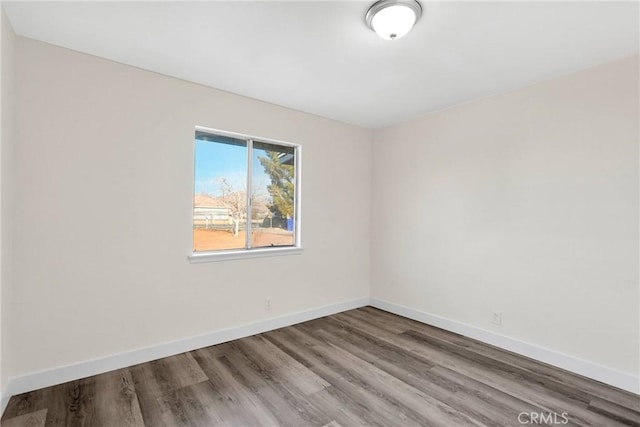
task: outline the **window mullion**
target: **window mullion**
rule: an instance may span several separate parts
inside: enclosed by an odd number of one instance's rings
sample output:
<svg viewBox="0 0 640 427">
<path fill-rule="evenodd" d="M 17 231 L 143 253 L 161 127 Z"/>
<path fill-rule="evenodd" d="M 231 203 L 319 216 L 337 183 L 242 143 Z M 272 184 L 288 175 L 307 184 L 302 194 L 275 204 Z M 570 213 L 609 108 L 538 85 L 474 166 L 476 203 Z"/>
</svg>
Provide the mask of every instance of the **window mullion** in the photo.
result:
<svg viewBox="0 0 640 427">
<path fill-rule="evenodd" d="M 251 227 L 252 205 L 252 180 L 253 146 L 253 140 L 248 138 L 247 143 L 247 174 L 246 197 L 246 236 L 245 245 L 246 249 L 251 249 Z"/>
</svg>

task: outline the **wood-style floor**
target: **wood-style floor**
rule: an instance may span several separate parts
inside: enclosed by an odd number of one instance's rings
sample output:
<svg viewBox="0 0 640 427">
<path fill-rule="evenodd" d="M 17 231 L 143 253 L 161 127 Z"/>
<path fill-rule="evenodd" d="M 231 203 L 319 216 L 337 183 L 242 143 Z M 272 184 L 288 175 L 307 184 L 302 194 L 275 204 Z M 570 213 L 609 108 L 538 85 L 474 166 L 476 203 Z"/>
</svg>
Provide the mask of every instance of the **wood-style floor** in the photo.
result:
<svg viewBox="0 0 640 427">
<path fill-rule="evenodd" d="M 366 307 L 243 339 L 12 397 L 2 419 L 2 427 L 29 426 L 255 426 L 272 425 L 305 426 L 509 426 L 536 425 L 541 419 L 545 424 L 597 426 L 640 425 L 640 397 L 448 332 L 372 308 Z"/>
</svg>

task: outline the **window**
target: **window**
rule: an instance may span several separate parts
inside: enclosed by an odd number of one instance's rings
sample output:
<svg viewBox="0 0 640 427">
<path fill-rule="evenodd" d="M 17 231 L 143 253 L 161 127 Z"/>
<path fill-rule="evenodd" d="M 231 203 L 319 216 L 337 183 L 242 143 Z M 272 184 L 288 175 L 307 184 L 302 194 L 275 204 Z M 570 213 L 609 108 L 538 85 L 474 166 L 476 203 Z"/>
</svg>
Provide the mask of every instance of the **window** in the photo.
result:
<svg viewBox="0 0 640 427">
<path fill-rule="evenodd" d="M 193 252 L 192 261 L 198 261 L 293 253 L 300 250 L 299 179 L 300 147 L 296 145 L 230 133 L 197 128 L 195 133 L 194 162 L 193 233 Z"/>
</svg>

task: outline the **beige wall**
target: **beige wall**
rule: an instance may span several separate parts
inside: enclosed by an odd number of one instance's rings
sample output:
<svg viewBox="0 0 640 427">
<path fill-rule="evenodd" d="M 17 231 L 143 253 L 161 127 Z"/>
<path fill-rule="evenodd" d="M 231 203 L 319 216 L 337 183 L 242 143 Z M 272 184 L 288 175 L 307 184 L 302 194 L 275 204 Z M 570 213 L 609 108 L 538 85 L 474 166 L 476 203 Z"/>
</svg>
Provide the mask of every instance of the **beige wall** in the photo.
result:
<svg viewBox="0 0 640 427">
<path fill-rule="evenodd" d="M 11 252 L 13 207 L 12 198 L 13 142 L 13 63 L 15 36 L 10 24 L 5 15 L 4 10 L 0 8 L 0 50 L 1 54 L 0 65 L 0 162 L 0 323 L 0 392 L 4 392 L 10 372 L 11 327 L 11 319 L 12 261 Z"/>
<path fill-rule="evenodd" d="M 638 57 L 633 57 L 508 93 L 459 106 L 376 132 L 374 145 L 372 231 L 372 296 L 521 340 L 630 374 L 639 375 L 638 172 Z M 492 311 L 503 312 L 503 326 L 491 325 Z"/>
<path fill-rule="evenodd" d="M 17 140 L 15 166 L 15 331 L 13 376 L 52 368 L 340 302 L 369 296 L 369 259 L 371 135 L 370 131 L 167 77 L 27 39 L 16 38 Z M 288 141 L 303 145 L 303 255 L 189 265 L 193 191 L 193 133 L 197 125 Z M 273 298 L 273 311 L 265 311 L 265 297 Z"/>
<path fill-rule="evenodd" d="M 8 259 L 13 269 L 11 376 L 23 375 L 369 295 L 505 335 L 638 376 L 638 58 L 630 58 L 513 92 L 462 105 L 374 133 L 369 131 L 18 37 L 15 55 L 15 154 L 5 138 L 6 88 L 5 62 L 2 71 L 2 380 L 5 385 L 8 333 L 6 302 Z M 303 255 L 189 265 L 192 191 L 192 135 L 198 125 L 289 141 L 303 145 Z M 503 312 L 503 326 L 490 324 L 492 311 Z M 264 311 L 265 297 L 273 298 L 273 311 Z M 7 55 L 3 30 L 3 61 Z M 7 250 L 13 241 L 13 260 Z"/>
</svg>

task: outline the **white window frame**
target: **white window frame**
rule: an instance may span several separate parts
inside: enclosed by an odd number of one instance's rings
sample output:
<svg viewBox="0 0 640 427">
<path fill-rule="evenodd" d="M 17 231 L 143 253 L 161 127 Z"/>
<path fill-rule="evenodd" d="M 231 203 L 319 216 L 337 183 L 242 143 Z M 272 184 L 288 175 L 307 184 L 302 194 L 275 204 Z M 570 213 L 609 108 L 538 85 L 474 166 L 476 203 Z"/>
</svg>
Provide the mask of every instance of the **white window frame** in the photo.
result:
<svg viewBox="0 0 640 427">
<path fill-rule="evenodd" d="M 301 239 L 301 210 L 302 200 L 301 196 L 302 146 L 298 144 L 267 138 L 199 126 L 195 126 L 196 131 L 245 140 L 247 144 L 247 190 L 252 184 L 252 167 L 253 141 L 262 142 L 294 148 L 295 198 L 294 239 L 294 245 L 286 247 L 269 247 L 251 248 L 251 221 L 247 221 L 245 248 L 229 250 L 201 251 L 191 253 L 188 257 L 190 263 L 200 263 L 231 260 L 301 254 L 303 250 Z M 251 198 L 247 196 L 247 212 L 251 212 Z M 195 175 L 195 138 L 193 144 L 193 162 Z M 191 232 L 193 240 L 193 207 L 191 213 Z M 195 178 L 193 182 L 191 201 L 195 192 Z"/>
</svg>

